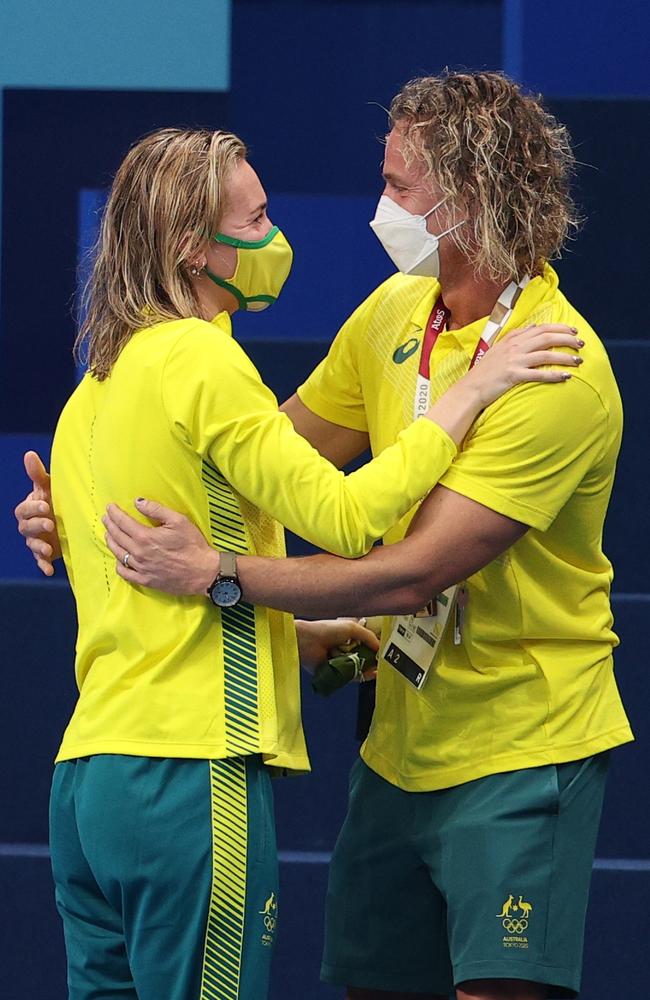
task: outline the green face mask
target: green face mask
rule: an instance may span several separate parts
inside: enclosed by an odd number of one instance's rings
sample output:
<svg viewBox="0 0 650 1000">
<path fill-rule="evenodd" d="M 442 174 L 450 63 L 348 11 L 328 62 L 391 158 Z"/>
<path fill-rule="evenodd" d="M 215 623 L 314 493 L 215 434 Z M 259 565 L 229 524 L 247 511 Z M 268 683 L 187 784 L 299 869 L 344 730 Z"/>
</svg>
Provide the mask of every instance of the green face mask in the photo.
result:
<svg viewBox="0 0 650 1000">
<path fill-rule="evenodd" d="M 207 275 L 216 284 L 231 292 L 237 300 L 241 309 L 251 311 L 260 311 L 266 308 L 276 300 L 289 274 L 292 265 L 293 255 L 292 248 L 281 231 L 275 225 L 261 241 L 245 241 L 219 233 L 213 237 L 216 242 L 235 247 L 237 251 L 237 266 L 234 274 L 228 281 L 216 275 L 206 268 Z"/>
</svg>

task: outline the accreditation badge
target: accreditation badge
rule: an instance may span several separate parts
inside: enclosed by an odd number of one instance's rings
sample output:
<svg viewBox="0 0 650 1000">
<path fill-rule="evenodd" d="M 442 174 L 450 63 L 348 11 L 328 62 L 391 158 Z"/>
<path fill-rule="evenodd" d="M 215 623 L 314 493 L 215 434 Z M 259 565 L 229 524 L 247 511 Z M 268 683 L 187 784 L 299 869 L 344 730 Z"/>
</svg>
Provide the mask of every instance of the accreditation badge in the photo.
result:
<svg viewBox="0 0 650 1000">
<path fill-rule="evenodd" d="M 391 633 L 381 658 L 398 670 L 418 691 L 423 687 L 456 603 L 458 586 L 453 586 L 441 593 L 426 609 L 414 615 L 394 617 Z"/>
</svg>

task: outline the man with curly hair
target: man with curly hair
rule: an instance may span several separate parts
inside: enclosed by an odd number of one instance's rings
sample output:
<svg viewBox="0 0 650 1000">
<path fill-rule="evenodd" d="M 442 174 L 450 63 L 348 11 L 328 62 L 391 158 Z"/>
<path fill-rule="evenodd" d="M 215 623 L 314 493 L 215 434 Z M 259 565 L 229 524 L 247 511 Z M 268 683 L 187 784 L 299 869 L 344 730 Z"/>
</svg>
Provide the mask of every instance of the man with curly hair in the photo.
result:
<svg viewBox="0 0 650 1000">
<path fill-rule="evenodd" d="M 340 331 L 325 359 L 285 407 L 298 430 L 340 466 L 367 447 L 379 454 L 425 406 L 471 367 L 503 332 L 526 324 L 565 324 L 575 328 L 585 343 L 584 363 L 564 385 L 520 385 L 483 412 L 438 488 L 385 536 L 385 544 L 355 562 L 324 555 L 294 561 L 239 557 L 237 574 L 247 600 L 303 615 L 386 614 L 374 719 L 351 777 L 349 810 L 333 856 L 329 885 L 323 978 L 347 987 L 349 1000 L 438 1000 L 455 990 L 457 1000 L 535 1000 L 578 995 L 589 884 L 610 749 L 633 738 L 614 682 L 609 592 L 613 572 L 600 544 L 621 437 L 621 402 L 605 350 L 592 328 L 563 296 L 551 265 L 576 221 L 569 190 L 573 160 L 566 129 L 501 73 L 451 73 L 410 81 L 392 101 L 384 167 L 385 190 L 372 226 L 399 270 L 362 304 Z M 174 592 L 201 594 L 214 578 L 220 560 L 190 523 L 154 503 L 139 507 L 162 526 L 147 529 L 113 506 L 108 537 L 124 579 Z M 139 572 L 119 565 L 126 550 L 135 554 Z"/>
</svg>

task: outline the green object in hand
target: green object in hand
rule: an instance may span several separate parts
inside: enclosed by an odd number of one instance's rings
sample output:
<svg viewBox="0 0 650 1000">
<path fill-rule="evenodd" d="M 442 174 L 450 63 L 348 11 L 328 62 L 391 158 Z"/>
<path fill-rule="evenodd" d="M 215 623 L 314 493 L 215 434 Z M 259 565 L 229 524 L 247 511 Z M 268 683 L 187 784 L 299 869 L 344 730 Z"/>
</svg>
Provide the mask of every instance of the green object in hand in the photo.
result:
<svg viewBox="0 0 650 1000">
<path fill-rule="evenodd" d="M 314 692 L 322 696 L 328 696 L 351 681 L 360 678 L 365 671 L 376 665 L 376 653 L 364 644 L 360 643 L 352 648 L 350 652 L 333 657 L 318 667 L 312 680 L 312 688 Z"/>
</svg>

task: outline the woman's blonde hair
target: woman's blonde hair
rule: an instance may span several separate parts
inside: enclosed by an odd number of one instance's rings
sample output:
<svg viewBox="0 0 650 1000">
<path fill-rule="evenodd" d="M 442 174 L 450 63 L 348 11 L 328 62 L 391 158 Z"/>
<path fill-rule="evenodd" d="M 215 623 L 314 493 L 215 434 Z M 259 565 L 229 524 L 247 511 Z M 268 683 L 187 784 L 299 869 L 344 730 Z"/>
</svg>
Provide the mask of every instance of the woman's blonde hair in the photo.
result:
<svg viewBox="0 0 650 1000">
<path fill-rule="evenodd" d="M 540 274 L 545 262 L 559 256 L 568 234 L 580 224 L 570 191 L 575 162 L 567 129 L 542 107 L 540 96 L 528 96 L 510 79 L 498 72 L 446 72 L 439 76 L 415 79 L 406 84 L 390 104 L 390 124 L 403 132 L 403 150 L 407 164 L 424 162 L 427 177 L 432 177 L 455 209 L 468 213 L 468 222 L 449 235 L 481 276 L 496 280 Z"/>
<path fill-rule="evenodd" d="M 234 164 L 246 156 L 246 147 L 238 137 L 228 132 L 166 128 L 151 133 L 133 146 L 117 171 L 103 215 L 91 273 L 82 301 L 83 319 L 75 345 L 75 354 L 100 382 L 108 376 L 119 354 L 135 330 L 166 320 L 199 315 L 199 306 L 187 267 L 207 239 L 218 232 L 224 208 L 224 184 Z"/>
</svg>

